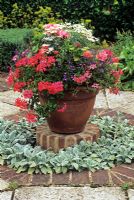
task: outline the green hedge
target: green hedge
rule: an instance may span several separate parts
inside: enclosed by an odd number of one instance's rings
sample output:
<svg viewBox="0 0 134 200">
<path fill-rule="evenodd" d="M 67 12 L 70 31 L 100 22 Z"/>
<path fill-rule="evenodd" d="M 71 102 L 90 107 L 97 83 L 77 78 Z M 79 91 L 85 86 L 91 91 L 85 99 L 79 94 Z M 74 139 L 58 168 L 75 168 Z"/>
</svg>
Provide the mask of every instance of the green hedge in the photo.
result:
<svg viewBox="0 0 134 200">
<path fill-rule="evenodd" d="M 34 20 L 36 21 L 38 17 L 37 11 L 39 11 L 41 5 L 45 9 L 46 5 L 47 6 L 51 7 L 53 12 L 49 13 L 50 16 L 44 17 L 52 18 L 56 18 L 63 19 L 63 21 L 67 21 L 78 22 L 82 19 L 91 19 L 91 25 L 95 27 L 95 36 L 100 37 L 102 40 L 105 39 L 113 41 L 116 34 L 117 29 L 121 31 L 129 31 L 127 30 L 134 31 L 134 20 L 133 16 L 134 0 L 102 0 L 104 1 L 96 0 L 80 0 L 82 1 L 74 0 L 35 0 L 37 1 L 31 0 L 5 0 L 0 2 L 1 11 L 0 15 L 1 27 L 14 27 L 16 19 L 16 26 L 21 27 L 31 26 Z M 14 5 L 17 3 L 19 10 L 14 9 Z M 51 21 L 50 19 L 46 21 Z"/>
<path fill-rule="evenodd" d="M 10 66 L 12 65 L 12 58 L 15 53 L 15 51 L 20 50 L 22 50 L 28 47 L 30 40 L 30 39 L 32 35 L 32 30 L 28 29 L 4 29 L 6 30 L 0 29 L 0 71 L 8 71 Z"/>
<path fill-rule="evenodd" d="M 122 82 L 122 87 L 121 89 L 134 91 L 134 39 L 133 35 L 129 32 L 123 33 L 118 32 L 117 35 L 117 42 L 114 44 L 113 44 L 112 48 L 116 55 L 120 58 L 121 62 L 119 65 L 120 69 L 121 67 L 124 73 L 121 80 Z"/>
</svg>

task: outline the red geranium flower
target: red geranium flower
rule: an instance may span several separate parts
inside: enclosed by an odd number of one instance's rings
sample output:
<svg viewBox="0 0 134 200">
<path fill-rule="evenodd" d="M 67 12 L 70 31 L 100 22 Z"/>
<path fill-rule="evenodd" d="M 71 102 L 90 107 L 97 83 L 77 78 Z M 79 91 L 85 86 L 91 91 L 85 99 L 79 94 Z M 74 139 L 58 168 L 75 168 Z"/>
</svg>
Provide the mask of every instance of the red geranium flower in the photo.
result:
<svg viewBox="0 0 134 200">
<path fill-rule="evenodd" d="M 32 112 L 28 112 L 26 115 L 26 120 L 30 123 L 37 122 L 37 115 L 36 115 L 31 111 Z"/>
<path fill-rule="evenodd" d="M 21 92 L 23 87 L 27 85 L 26 84 L 25 82 L 16 82 L 14 85 L 14 91 Z"/>
<path fill-rule="evenodd" d="M 32 98 L 33 94 L 33 91 L 31 90 L 25 90 L 23 93 L 24 98 Z"/>
<path fill-rule="evenodd" d="M 27 101 L 23 100 L 25 99 L 17 98 L 15 102 L 15 105 L 20 108 L 23 109 L 27 109 L 28 105 Z"/>
</svg>

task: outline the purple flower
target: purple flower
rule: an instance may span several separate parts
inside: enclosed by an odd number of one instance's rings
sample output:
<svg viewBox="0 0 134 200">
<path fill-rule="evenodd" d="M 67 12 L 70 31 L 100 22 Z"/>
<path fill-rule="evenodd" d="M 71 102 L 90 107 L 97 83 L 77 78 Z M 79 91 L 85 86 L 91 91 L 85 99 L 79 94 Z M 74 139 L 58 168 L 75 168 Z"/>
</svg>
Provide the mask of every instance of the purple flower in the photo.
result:
<svg viewBox="0 0 134 200">
<path fill-rule="evenodd" d="M 64 81 L 67 81 L 67 73 L 64 73 L 63 78 Z"/>
</svg>

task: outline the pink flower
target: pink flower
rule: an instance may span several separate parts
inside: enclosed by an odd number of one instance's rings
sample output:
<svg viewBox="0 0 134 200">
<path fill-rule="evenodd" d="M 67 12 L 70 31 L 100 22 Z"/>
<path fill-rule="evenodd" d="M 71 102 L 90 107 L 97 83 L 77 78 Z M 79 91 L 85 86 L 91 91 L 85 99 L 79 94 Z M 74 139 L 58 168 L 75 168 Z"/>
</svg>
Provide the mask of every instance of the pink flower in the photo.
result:
<svg viewBox="0 0 134 200">
<path fill-rule="evenodd" d="M 46 24 L 42 27 L 45 29 L 51 30 L 55 29 L 59 29 L 59 24 Z"/>
<path fill-rule="evenodd" d="M 96 83 L 95 83 L 90 87 L 98 89 L 100 88 L 100 85 Z"/>
<path fill-rule="evenodd" d="M 117 57 L 113 57 L 112 60 L 113 63 L 119 63 L 119 58 Z"/>
<path fill-rule="evenodd" d="M 18 55 L 14 55 L 12 59 L 15 63 L 18 59 L 20 57 Z"/>
<path fill-rule="evenodd" d="M 76 76 L 75 75 L 73 79 L 76 83 L 81 84 L 84 82 L 86 82 L 87 79 L 91 77 L 92 74 L 88 71 L 87 71 L 82 75 L 78 77 Z"/>
<path fill-rule="evenodd" d="M 105 49 L 102 51 L 106 52 L 109 57 L 113 56 L 113 52 L 112 51 L 108 49 Z"/>
<path fill-rule="evenodd" d="M 25 90 L 23 93 L 24 98 L 30 98 L 28 99 L 32 98 L 33 94 L 33 91 L 31 90 Z"/>
<path fill-rule="evenodd" d="M 99 52 L 96 56 L 97 59 L 104 62 L 105 61 L 107 60 L 108 56 L 108 54 L 104 51 L 100 51 L 102 52 Z"/>
<path fill-rule="evenodd" d="M 99 60 L 104 62 L 105 61 L 106 61 L 109 57 L 110 59 L 113 54 L 111 50 L 105 49 L 103 50 L 96 55 L 96 58 Z"/>
<path fill-rule="evenodd" d="M 45 34 L 49 35 L 52 34 L 57 34 L 57 33 L 60 28 L 59 24 L 47 24 L 42 27 L 45 29 Z"/>
<path fill-rule="evenodd" d="M 110 93 L 116 94 L 116 96 L 119 92 L 119 88 L 115 87 L 109 89 Z"/>
<path fill-rule="evenodd" d="M 57 35 L 61 38 L 69 38 L 70 34 L 67 32 L 63 30 L 59 30 L 57 33 Z"/>
<path fill-rule="evenodd" d="M 97 68 L 96 64 L 91 64 L 89 67 L 89 69 L 96 69 Z"/>
<path fill-rule="evenodd" d="M 68 104 L 64 103 L 63 107 L 58 109 L 57 111 L 60 112 L 64 112 L 66 110 L 67 106 L 67 105 Z"/>
</svg>

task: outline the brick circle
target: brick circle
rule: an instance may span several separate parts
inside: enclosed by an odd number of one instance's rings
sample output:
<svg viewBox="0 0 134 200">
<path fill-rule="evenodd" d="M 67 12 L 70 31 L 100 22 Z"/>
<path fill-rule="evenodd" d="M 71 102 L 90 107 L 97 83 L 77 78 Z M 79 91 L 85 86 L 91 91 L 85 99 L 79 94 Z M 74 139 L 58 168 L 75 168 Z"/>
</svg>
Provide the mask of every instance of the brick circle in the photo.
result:
<svg viewBox="0 0 134 200">
<path fill-rule="evenodd" d="M 86 126 L 84 131 L 76 134 L 58 134 L 51 131 L 50 130 L 47 124 L 46 123 L 37 127 L 36 136 L 36 140 L 38 145 L 40 145 L 43 149 L 47 149 L 52 150 L 55 152 L 58 152 L 60 149 L 65 148 L 72 146 L 76 144 L 80 144 L 78 143 L 83 140 L 84 141 L 88 141 L 92 142 L 97 140 L 100 136 L 100 131 L 97 125 L 89 123 Z"/>
</svg>

